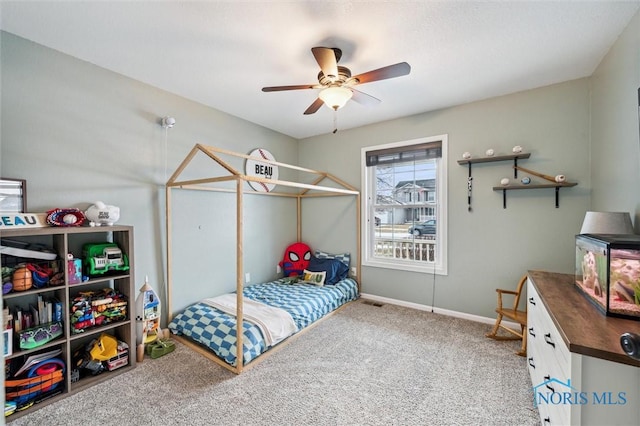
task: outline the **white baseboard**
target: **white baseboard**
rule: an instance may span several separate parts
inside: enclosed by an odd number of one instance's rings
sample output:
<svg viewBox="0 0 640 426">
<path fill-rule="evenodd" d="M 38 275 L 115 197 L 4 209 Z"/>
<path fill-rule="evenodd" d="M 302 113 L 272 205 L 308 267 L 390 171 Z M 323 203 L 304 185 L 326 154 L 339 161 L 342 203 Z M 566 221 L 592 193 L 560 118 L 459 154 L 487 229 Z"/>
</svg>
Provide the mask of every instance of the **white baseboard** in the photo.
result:
<svg viewBox="0 0 640 426">
<path fill-rule="evenodd" d="M 364 293 L 360 293 L 361 298 L 378 302 L 386 303 L 424 311 L 427 311 L 435 313 L 454 317 L 473 321 L 492 325 L 495 324 L 496 319 L 462 312 L 449 310 L 415 303 L 378 296 Z M 503 320 L 501 324 L 517 329 L 521 329 L 518 324 Z"/>
</svg>

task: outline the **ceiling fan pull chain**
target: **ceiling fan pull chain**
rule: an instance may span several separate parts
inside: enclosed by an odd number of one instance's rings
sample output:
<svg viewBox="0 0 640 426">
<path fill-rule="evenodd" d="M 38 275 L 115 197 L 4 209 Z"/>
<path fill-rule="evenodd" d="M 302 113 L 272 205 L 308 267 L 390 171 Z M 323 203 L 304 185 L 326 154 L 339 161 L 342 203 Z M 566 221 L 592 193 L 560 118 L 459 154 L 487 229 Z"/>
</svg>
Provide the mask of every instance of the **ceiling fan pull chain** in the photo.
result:
<svg viewBox="0 0 640 426">
<path fill-rule="evenodd" d="M 335 134 L 337 131 L 337 109 L 334 109 L 334 114 L 333 112 L 334 117 L 334 121 L 333 119 L 334 125 L 334 129 L 332 133 Z"/>
</svg>

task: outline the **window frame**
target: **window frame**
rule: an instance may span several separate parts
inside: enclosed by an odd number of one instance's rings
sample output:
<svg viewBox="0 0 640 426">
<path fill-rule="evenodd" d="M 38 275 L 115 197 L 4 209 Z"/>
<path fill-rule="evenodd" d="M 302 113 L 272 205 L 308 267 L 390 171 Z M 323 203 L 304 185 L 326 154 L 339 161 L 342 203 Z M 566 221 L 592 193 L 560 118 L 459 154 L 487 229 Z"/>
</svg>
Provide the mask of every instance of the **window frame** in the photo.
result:
<svg viewBox="0 0 640 426">
<path fill-rule="evenodd" d="M 363 231 L 361 235 L 362 255 L 362 265 L 372 267 L 445 275 L 448 275 L 448 234 L 447 230 L 448 202 L 448 174 L 447 170 L 448 158 L 448 134 L 439 135 L 366 147 L 361 148 L 361 188 L 363 203 L 361 210 L 361 221 Z M 372 195 L 375 191 L 375 166 L 367 167 L 366 162 L 366 153 L 370 151 L 423 144 L 430 142 L 442 142 L 442 157 L 437 159 L 436 184 L 436 243 L 435 262 L 431 262 L 397 259 L 386 259 L 374 257 L 373 248 L 373 243 L 375 239 L 375 213 Z"/>
</svg>

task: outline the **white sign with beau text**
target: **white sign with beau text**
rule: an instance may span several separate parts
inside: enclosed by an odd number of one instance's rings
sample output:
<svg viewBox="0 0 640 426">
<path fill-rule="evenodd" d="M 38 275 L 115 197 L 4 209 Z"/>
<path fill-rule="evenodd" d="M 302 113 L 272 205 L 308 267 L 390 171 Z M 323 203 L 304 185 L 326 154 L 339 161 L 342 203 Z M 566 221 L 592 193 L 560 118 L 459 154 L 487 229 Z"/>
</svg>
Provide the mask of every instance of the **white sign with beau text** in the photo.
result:
<svg viewBox="0 0 640 426">
<path fill-rule="evenodd" d="M 20 228 L 34 228 L 47 227 L 48 225 L 46 220 L 47 214 L 45 213 L 18 213 L 0 212 L 0 230 Z"/>
</svg>

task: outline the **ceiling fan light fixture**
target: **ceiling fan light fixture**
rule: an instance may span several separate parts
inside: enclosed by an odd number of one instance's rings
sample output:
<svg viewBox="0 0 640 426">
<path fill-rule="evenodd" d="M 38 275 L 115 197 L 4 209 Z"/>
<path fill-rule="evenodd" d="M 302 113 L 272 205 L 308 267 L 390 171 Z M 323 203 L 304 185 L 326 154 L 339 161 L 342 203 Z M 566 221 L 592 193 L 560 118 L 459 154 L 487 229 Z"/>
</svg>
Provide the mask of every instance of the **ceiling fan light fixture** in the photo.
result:
<svg viewBox="0 0 640 426">
<path fill-rule="evenodd" d="M 353 93 L 350 89 L 343 87 L 336 86 L 334 87 L 330 87 L 323 90 L 319 93 L 319 97 L 330 109 L 336 110 L 343 107 L 347 102 L 352 97 Z"/>
</svg>

